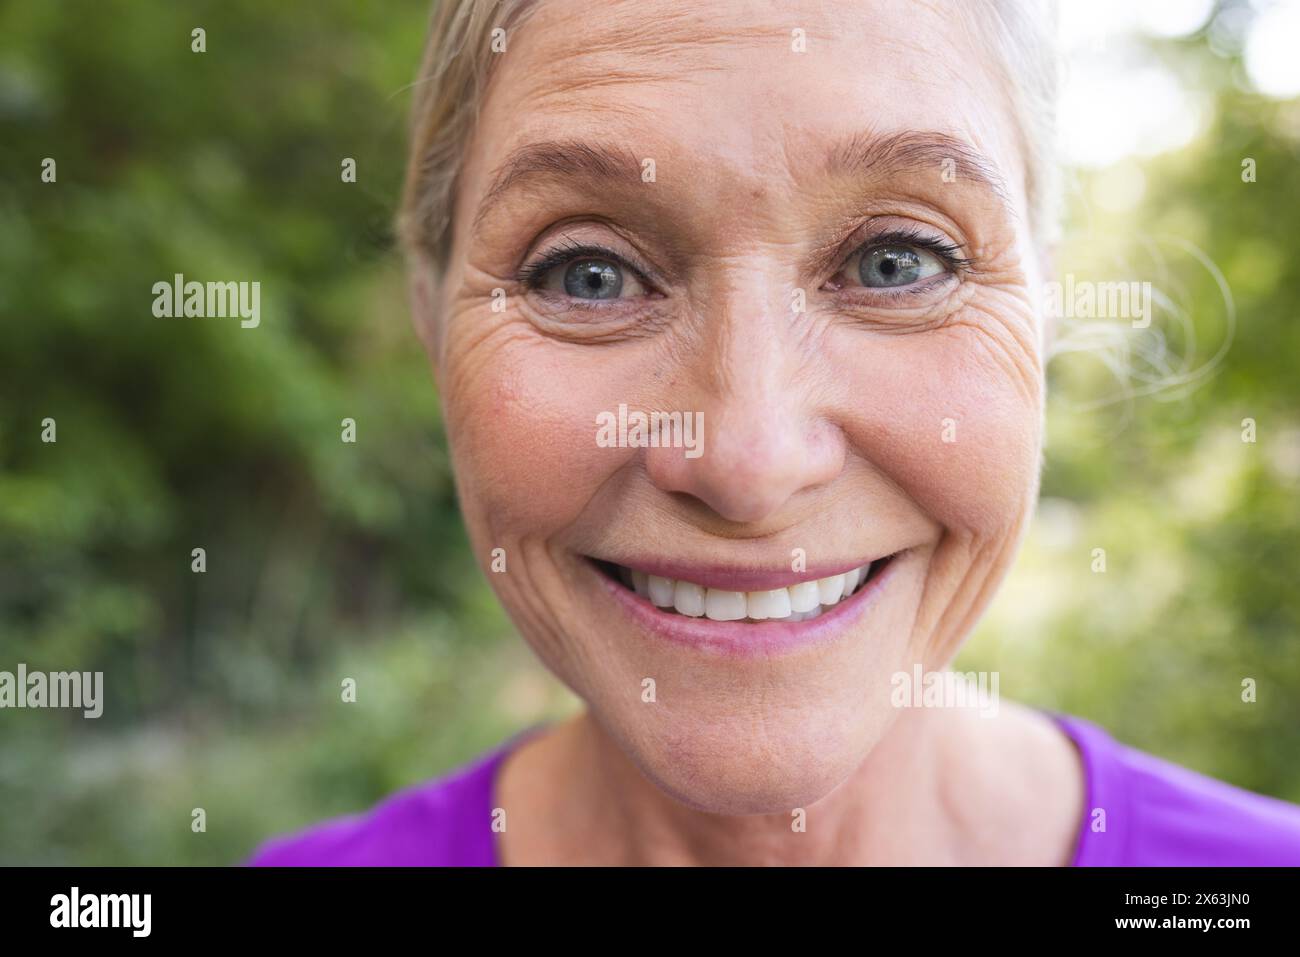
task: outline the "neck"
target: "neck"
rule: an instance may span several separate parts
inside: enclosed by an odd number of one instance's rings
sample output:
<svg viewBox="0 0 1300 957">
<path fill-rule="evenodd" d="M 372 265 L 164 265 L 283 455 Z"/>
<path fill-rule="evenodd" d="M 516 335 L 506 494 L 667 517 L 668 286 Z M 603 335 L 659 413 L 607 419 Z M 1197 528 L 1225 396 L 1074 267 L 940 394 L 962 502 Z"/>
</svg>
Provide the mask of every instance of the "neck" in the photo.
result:
<svg viewBox="0 0 1300 957">
<path fill-rule="evenodd" d="M 501 792 L 503 806 L 520 808 L 503 843 L 505 863 L 549 862 L 637 865 L 874 865 L 991 863 L 990 858 L 1010 860 L 1043 853 L 1043 845 L 1023 846 L 1006 834 L 1022 832 L 1037 840 L 1063 834 L 1064 845 L 1037 863 L 1058 863 L 1067 856 L 1075 816 L 1046 821 L 1055 802 L 1041 802 L 1036 775 L 1025 790 L 1024 759 L 1060 755 L 1060 735 L 1046 742 L 1041 719 L 1029 719 L 1036 727 L 1027 737 L 1022 709 L 1006 709 L 1008 717 L 986 719 L 960 709 L 903 709 L 856 771 L 829 794 L 803 810 L 803 828 L 792 811 L 753 815 L 723 815 L 698 811 L 668 797 L 630 761 L 618 744 L 585 712 L 526 746 L 506 764 Z M 1079 783 L 1067 774 L 1065 788 Z"/>
</svg>

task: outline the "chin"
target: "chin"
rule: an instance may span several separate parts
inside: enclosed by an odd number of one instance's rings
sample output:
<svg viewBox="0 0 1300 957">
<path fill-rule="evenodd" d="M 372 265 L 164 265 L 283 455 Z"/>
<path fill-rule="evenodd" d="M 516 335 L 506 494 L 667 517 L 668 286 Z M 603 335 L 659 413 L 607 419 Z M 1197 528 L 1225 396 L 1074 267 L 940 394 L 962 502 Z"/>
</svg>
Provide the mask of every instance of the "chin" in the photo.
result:
<svg viewBox="0 0 1300 957">
<path fill-rule="evenodd" d="M 849 728 L 837 714 L 811 712 L 805 709 L 785 719 L 765 719 L 758 723 L 749 716 L 705 723 L 692 718 L 660 728 L 631 728 L 623 747 L 644 774 L 666 794 L 695 810 L 722 815 L 789 814 L 796 808 L 807 808 L 822 800 L 854 773 L 883 734 L 890 716 L 881 714 L 876 720 L 861 720 Z"/>
</svg>

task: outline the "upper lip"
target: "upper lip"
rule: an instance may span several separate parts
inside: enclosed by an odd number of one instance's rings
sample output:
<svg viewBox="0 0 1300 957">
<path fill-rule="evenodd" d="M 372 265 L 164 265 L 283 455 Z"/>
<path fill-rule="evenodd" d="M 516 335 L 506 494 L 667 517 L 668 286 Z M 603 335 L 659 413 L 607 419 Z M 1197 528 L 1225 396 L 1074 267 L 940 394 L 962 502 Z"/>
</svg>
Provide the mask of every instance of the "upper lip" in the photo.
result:
<svg viewBox="0 0 1300 957">
<path fill-rule="evenodd" d="M 794 558 L 785 560 L 786 569 L 716 563 L 700 563 L 656 557 L 603 558 L 597 559 L 660 577 L 690 582 L 708 588 L 740 592 L 760 591 L 784 588 L 861 568 L 887 555 L 877 557 L 813 564 L 808 564 L 805 570 L 795 571 L 788 569 Z"/>
</svg>

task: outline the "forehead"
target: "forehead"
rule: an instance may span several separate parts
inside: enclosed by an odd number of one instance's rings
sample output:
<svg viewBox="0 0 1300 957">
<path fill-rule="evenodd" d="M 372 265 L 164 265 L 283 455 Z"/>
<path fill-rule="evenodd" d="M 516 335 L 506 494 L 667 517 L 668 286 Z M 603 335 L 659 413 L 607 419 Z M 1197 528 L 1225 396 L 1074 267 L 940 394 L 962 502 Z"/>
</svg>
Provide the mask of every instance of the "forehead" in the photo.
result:
<svg viewBox="0 0 1300 957">
<path fill-rule="evenodd" d="M 1017 134 L 1000 69 L 956 4 L 873 0 L 852 3 L 736 2 L 691 3 L 678 0 L 611 0 L 597 6 L 577 0 L 539 0 L 529 17 L 512 35 L 491 82 L 467 159 L 467 179 L 483 178 L 506 157 L 533 142 L 570 139 L 597 140 L 657 161 L 689 164 L 695 176 L 733 183 L 797 177 L 823 165 L 826 152 L 853 137 L 939 130 L 983 155 L 1006 183 L 1023 183 Z"/>
</svg>

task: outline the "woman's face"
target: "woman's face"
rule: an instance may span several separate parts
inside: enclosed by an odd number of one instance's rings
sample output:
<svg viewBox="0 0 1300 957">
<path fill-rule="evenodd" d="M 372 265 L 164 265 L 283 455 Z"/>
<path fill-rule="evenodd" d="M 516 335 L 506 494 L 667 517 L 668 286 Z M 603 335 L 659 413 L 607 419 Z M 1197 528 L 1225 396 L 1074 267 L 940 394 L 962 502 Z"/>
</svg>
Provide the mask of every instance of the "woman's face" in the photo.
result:
<svg viewBox="0 0 1300 957">
<path fill-rule="evenodd" d="M 506 568 L 488 578 L 535 652 L 590 706 L 593 716 L 660 788 L 694 807 L 727 814 L 786 810 L 819 800 L 858 767 L 900 713 L 889 705 L 893 674 L 945 666 L 1005 573 L 1036 494 L 1044 391 L 1020 140 L 999 70 L 971 27 L 946 4 L 697 3 L 656 0 L 601 5 L 545 0 L 499 56 L 457 191 L 452 262 L 422 329 L 436 366 L 464 515 L 485 569 L 502 548 Z M 703 435 L 661 433 L 659 448 L 619 442 L 618 411 L 682 413 Z M 849 598 L 835 601 L 837 574 L 864 567 L 872 574 Z M 638 594 L 621 582 L 620 567 L 654 575 Z"/>
</svg>

